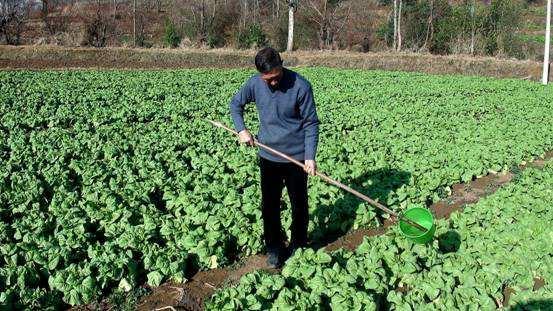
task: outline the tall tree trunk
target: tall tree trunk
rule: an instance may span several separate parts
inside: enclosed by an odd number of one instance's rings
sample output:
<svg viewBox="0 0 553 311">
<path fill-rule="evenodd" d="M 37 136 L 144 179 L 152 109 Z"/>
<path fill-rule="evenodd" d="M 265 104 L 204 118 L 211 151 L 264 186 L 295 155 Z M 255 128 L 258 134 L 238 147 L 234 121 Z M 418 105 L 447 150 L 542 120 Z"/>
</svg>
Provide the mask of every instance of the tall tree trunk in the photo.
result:
<svg viewBox="0 0 553 311">
<path fill-rule="evenodd" d="M 393 42 L 393 49 L 396 50 L 397 50 L 397 27 L 398 29 L 397 20 L 397 6 L 398 8 L 397 4 L 398 0 L 394 0 L 394 22 L 393 20 L 394 25 Z"/>
<path fill-rule="evenodd" d="M 434 4 L 434 0 L 430 0 L 430 12 L 428 20 L 427 29 L 425 39 L 425 41 L 422 47 L 421 46 L 421 50 L 426 49 L 429 41 L 432 39 L 433 31 L 433 16 L 434 12 L 433 11 Z"/>
<path fill-rule="evenodd" d="M 48 0 L 42 0 L 42 2 L 41 13 L 44 25 L 44 27 L 50 36 L 51 35 L 52 35 L 50 26 L 48 20 L 49 7 L 48 6 Z"/>
<path fill-rule="evenodd" d="M 471 34 L 470 53 L 472 55 L 474 55 L 475 41 L 475 0 L 472 1 L 471 12 Z"/>
<path fill-rule="evenodd" d="M 401 22 L 402 4 L 402 0 L 399 0 L 398 20 L 397 35 L 398 40 L 397 51 L 400 51 L 402 47 L 402 43 L 401 26 Z"/>
<path fill-rule="evenodd" d="M 136 35 L 136 1 L 138 0 L 133 0 L 133 46 L 136 47 L 137 40 Z"/>
<path fill-rule="evenodd" d="M 550 58 L 549 60 L 550 51 L 550 47 L 551 25 L 551 16 L 552 4 L 551 0 L 547 0 L 546 11 L 546 26 L 545 33 L 544 52 L 544 56 L 542 76 L 542 84 L 547 85 L 549 80 Z"/>
<path fill-rule="evenodd" d="M 112 11 L 113 17 L 112 15 L 113 30 L 112 34 L 114 38 L 117 37 L 118 34 L 117 33 L 116 21 L 117 9 L 117 0 L 113 0 L 113 13 Z"/>
<path fill-rule="evenodd" d="M 203 43 L 205 42 L 206 34 L 205 36 L 206 30 L 206 25 L 205 21 L 206 21 L 205 11 L 206 7 L 205 0 L 202 0 L 202 3 L 200 11 L 200 42 Z"/>
<path fill-rule="evenodd" d="M 246 21 L 248 13 L 248 0 L 244 0 L 244 8 L 242 16 L 243 18 L 243 25 L 242 25 L 244 29 L 246 26 Z"/>
<path fill-rule="evenodd" d="M 255 12 L 256 10 L 254 17 L 255 15 L 255 19 L 256 23 L 259 23 L 260 21 L 260 7 L 259 0 L 256 0 L 255 5 L 256 5 Z"/>
<path fill-rule="evenodd" d="M 113 0 L 113 18 L 114 22 L 115 22 L 117 11 L 117 0 Z"/>
<path fill-rule="evenodd" d="M 290 51 L 289 52 L 293 50 L 293 46 L 294 28 L 294 9 L 295 11 L 293 0 L 287 0 L 289 1 L 288 6 L 288 30 L 287 51 Z"/>
</svg>

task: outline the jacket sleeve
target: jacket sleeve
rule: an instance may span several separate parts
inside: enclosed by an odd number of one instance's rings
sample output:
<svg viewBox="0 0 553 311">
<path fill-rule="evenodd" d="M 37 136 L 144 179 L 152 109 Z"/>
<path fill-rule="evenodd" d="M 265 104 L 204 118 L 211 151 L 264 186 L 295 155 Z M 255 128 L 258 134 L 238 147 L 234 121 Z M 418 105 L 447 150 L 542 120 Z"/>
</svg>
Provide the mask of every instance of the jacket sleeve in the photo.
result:
<svg viewBox="0 0 553 311">
<path fill-rule="evenodd" d="M 233 97 L 231 101 L 229 106 L 231 115 L 236 131 L 239 132 L 245 129 L 245 125 L 243 117 L 244 107 L 247 103 L 254 101 L 253 90 L 251 80 L 250 78 Z"/>
<path fill-rule="evenodd" d="M 305 160 L 315 160 L 317 148 L 318 141 L 319 127 L 319 120 L 317 115 L 315 106 L 313 93 L 311 85 L 307 82 L 307 86 L 304 92 L 300 95 L 299 102 L 299 108 L 305 134 Z"/>
</svg>

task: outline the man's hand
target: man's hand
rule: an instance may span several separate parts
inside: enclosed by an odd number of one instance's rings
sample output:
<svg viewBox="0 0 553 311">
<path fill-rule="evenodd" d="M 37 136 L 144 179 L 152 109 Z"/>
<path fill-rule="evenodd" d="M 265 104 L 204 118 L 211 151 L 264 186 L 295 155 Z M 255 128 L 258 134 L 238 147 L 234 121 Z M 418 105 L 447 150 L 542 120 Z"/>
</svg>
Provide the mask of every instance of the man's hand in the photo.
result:
<svg viewBox="0 0 553 311">
<path fill-rule="evenodd" d="M 304 171 L 313 176 L 315 175 L 316 168 L 316 164 L 315 160 L 305 160 L 304 167 Z"/>
<path fill-rule="evenodd" d="M 250 134 L 248 130 L 245 129 L 239 132 L 239 139 L 240 143 L 244 143 L 250 146 L 254 146 L 254 141 L 252 135 Z"/>
</svg>

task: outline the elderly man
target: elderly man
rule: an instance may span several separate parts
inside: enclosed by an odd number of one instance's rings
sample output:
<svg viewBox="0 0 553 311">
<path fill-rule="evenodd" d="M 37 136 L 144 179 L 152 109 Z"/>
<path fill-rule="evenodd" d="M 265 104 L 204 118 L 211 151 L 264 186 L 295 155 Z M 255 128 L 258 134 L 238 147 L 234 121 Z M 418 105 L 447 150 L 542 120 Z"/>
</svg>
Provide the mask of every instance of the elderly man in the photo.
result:
<svg viewBox="0 0 553 311">
<path fill-rule="evenodd" d="M 258 136 L 259 142 L 288 155 L 304 164 L 303 170 L 298 166 L 262 149 L 258 152 L 261 181 L 261 201 L 265 244 L 268 256 L 267 262 L 270 267 L 279 267 L 296 248 L 307 246 L 308 214 L 307 174 L 315 175 L 316 166 L 315 158 L 318 140 L 318 119 L 310 83 L 297 73 L 282 66 L 282 61 L 278 52 L 272 48 L 268 47 L 259 51 L 254 59 L 258 73 L 249 78 L 236 95 L 231 99 L 230 110 L 235 128 L 239 134 L 240 142 L 253 146 L 253 137 L 245 126 L 243 116 L 244 106 L 251 101 L 256 103 L 260 124 Z M 291 241 L 287 250 L 285 247 L 286 236 L 282 228 L 280 213 L 280 205 L 283 186 L 286 186 L 292 209 Z"/>
</svg>

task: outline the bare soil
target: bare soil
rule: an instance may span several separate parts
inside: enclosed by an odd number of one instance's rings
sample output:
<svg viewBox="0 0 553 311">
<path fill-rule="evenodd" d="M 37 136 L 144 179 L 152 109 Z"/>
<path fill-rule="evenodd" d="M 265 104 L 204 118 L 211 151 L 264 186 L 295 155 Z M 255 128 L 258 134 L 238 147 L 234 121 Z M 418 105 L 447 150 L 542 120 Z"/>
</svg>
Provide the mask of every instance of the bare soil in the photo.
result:
<svg viewBox="0 0 553 311">
<path fill-rule="evenodd" d="M 176 306 L 182 298 L 185 293 L 184 290 L 183 285 L 179 284 L 166 283 L 158 287 L 154 288 L 153 292 L 149 295 L 143 298 L 136 307 L 136 310 L 170 310 Z M 178 309 L 185 310 L 182 307 Z M 187 291 L 192 292 L 191 289 Z"/>
<path fill-rule="evenodd" d="M 279 270 L 269 268 L 266 262 L 267 256 L 259 254 L 248 257 L 234 269 L 224 268 L 219 268 L 206 271 L 200 271 L 189 281 L 180 285 L 163 285 L 155 289 L 153 293 L 143 298 L 136 309 L 140 311 L 154 310 L 169 306 L 173 307 L 178 310 L 203 310 L 205 300 L 209 298 L 217 288 L 219 288 L 237 283 L 243 275 L 258 270 L 264 270 L 274 274 Z"/>
<path fill-rule="evenodd" d="M 6 70 L 23 69 L 39 70 L 50 69 L 167 69 L 190 68 L 227 68 L 242 67 L 253 68 L 254 50 L 244 50 L 218 49 L 212 50 L 190 49 L 173 49 L 105 48 L 73 48 L 43 45 L 35 46 L 0 46 L 0 69 Z M 392 70 L 422 72 L 433 74 L 451 74 L 474 75 L 504 78 L 520 78 L 538 81 L 541 77 L 541 63 L 535 61 L 458 55 L 444 56 L 416 53 L 374 52 L 364 53 L 345 51 L 297 51 L 282 53 L 285 65 L 296 67 L 322 66 L 339 68 Z"/>
<path fill-rule="evenodd" d="M 157 69 L 197 68 L 197 65 L 186 62 L 182 62 L 177 65 L 173 63 L 151 63 L 145 62 L 138 64 L 132 61 L 104 60 L 101 64 L 94 60 L 71 60 L 53 60 L 55 61 L 41 59 L 21 60 L 4 60 L 0 59 L 0 69 L 13 69 L 20 70 L 24 69 L 35 70 L 55 70 L 78 69 L 144 69 L 159 70 Z M 208 68 L 236 68 L 245 67 L 238 64 L 207 64 L 201 67 Z"/>
<path fill-rule="evenodd" d="M 514 176 L 513 173 L 508 172 L 504 174 L 490 174 L 474 180 L 468 183 L 457 184 L 452 186 L 452 192 L 449 197 L 430 206 L 430 209 L 437 219 L 447 219 L 454 212 L 458 211 L 467 204 L 477 203 L 481 199 L 493 193 L 503 185 L 511 181 Z"/>
<path fill-rule="evenodd" d="M 325 251 L 331 252 L 337 250 L 341 248 L 352 251 L 356 249 L 363 241 L 364 237 L 369 237 L 378 236 L 384 234 L 388 229 L 390 227 L 396 223 L 387 219 L 382 226 L 376 228 L 366 229 L 360 229 L 354 230 L 343 236 L 339 238 L 335 241 L 329 244 L 324 247 Z"/>
</svg>

